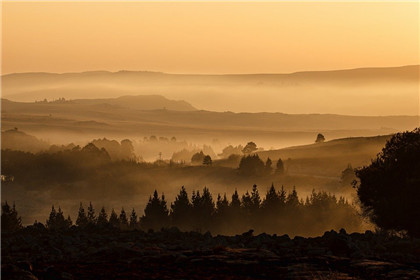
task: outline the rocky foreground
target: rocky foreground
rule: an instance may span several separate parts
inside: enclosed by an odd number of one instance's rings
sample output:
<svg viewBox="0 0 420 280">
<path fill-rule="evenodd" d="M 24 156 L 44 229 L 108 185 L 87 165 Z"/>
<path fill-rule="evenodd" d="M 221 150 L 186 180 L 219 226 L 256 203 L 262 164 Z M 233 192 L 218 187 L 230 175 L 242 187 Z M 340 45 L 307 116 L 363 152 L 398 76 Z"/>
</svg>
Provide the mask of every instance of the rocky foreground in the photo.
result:
<svg viewBox="0 0 420 280">
<path fill-rule="evenodd" d="M 369 231 L 363 234 L 358 233 L 348 234 L 343 230 L 338 233 L 334 231 L 326 232 L 322 237 L 310 238 L 269 235 L 265 234 L 255 235 L 251 231 L 235 236 L 213 236 L 209 233 L 180 232 L 175 228 L 156 232 L 100 230 L 84 230 L 74 227 L 69 230 L 61 233 L 31 228 L 27 228 L 15 233 L 3 233 L 1 243 L 2 256 L 1 279 L 420 279 L 420 239 L 406 239 L 375 234 Z"/>
</svg>

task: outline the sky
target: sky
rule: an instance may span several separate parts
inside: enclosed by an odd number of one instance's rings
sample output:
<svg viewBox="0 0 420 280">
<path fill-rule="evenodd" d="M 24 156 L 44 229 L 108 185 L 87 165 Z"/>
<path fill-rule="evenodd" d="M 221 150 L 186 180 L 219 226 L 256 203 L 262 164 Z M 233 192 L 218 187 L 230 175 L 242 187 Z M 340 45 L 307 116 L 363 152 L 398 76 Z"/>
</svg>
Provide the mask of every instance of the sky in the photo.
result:
<svg viewBox="0 0 420 280">
<path fill-rule="evenodd" d="M 299 71 L 343 69 L 366 67 L 383 67 L 419 64 L 419 2 L 246 2 L 242 3 L 222 2 L 26 2 L 7 2 L 2 2 L 1 74 L 24 72 L 76 72 L 98 70 L 118 71 L 123 70 L 133 70 L 158 71 L 172 73 L 216 74 L 233 73 L 287 73 Z"/>
</svg>

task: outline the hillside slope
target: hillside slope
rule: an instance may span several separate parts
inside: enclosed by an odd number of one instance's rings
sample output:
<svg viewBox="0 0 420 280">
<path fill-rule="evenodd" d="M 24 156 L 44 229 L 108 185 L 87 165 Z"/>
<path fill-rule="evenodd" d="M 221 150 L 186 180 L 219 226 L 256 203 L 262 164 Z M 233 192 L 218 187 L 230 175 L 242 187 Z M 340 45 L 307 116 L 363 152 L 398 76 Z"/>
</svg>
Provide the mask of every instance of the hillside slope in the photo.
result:
<svg viewBox="0 0 420 280">
<path fill-rule="evenodd" d="M 391 138 L 391 135 L 382 135 L 384 136 L 366 137 L 357 137 L 332 140 L 327 142 L 292 147 L 276 150 L 266 151 L 258 153 L 264 161 L 268 157 L 276 162 L 280 157 L 284 162 L 289 174 L 296 174 L 338 177 L 345 168 L 350 164 L 355 168 L 360 167 L 364 165 L 368 165 L 384 147 L 387 140 Z"/>
</svg>

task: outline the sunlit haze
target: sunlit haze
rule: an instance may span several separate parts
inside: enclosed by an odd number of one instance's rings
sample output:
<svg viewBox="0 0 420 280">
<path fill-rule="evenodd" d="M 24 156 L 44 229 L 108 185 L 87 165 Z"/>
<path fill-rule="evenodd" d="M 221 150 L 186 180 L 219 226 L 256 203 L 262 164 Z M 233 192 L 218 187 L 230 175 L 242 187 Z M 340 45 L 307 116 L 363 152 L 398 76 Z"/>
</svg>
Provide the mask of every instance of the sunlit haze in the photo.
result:
<svg viewBox="0 0 420 280">
<path fill-rule="evenodd" d="M 92 70 L 145 70 L 175 73 L 288 73 L 298 71 L 342 69 L 365 67 L 383 67 L 419 64 L 419 3 L 362 3 L 358 2 L 334 3 L 308 3 L 268 2 L 264 3 L 190 2 L 177 3 L 165 2 L 86 2 L 2 2 L 2 73 L 27 72 L 78 72 Z"/>
</svg>

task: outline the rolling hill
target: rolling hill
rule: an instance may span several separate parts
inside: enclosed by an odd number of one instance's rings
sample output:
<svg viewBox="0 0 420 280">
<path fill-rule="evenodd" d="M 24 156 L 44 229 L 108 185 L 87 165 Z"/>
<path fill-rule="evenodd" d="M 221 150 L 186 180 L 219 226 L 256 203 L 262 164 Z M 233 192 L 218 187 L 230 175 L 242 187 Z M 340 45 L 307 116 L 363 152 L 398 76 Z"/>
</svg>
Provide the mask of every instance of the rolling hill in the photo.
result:
<svg viewBox="0 0 420 280">
<path fill-rule="evenodd" d="M 324 114 L 249 113 L 215 112 L 199 110 L 191 110 L 192 106 L 182 102 L 153 103 L 152 109 L 158 107 L 167 109 L 145 110 L 146 102 L 139 101 L 138 108 L 132 99 L 143 100 L 141 96 L 111 99 L 81 100 L 30 103 L 24 102 L 17 102 L 2 99 L 2 129 L 12 129 L 16 127 L 43 139 L 48 139 L 55 143 L 61 143 L 70 137 L 83 140 L 106 137 L 119 139 L 130 138 L 141 138 L 152 135 L 170 137 L 175 136 L 179 139 L 210 144 L 215 138 L 222 145 L 230 143 L 236 144 L 254 141 L 260 146 L 267 148 L 277 148 L 312 143 L 319 132 L 323 133 L 327 139 L 362 136 L 371 136 L 389 134 L 404 130 L 410 130 L 419 125 L 417 116 L 349 116 Z M 169 110 L 171 104 L 177 108 L 183 107 L 184 111 Z"/>
<path fill-rule="evenodd" d="M 419 65 L 410 66 L 381 68 L 370 68 L 330 71 L 300 72 L 288 74 L 259 74 L 213 75 L 170 74 L 157 72 L 131 71 L 108 72 L 104 71 L 59 74 L 51 73 L 22 73 L 2 75 L 2 97 L 15 101 L 32 102 L 38 100 L 64 98 L 68 99 L 105 98 L 114 98 L 125 95 L 162 95 L 168 98 L 187 100 L 200 109 L 214 111 L 255 112 L 315 113 L 326 113 L 352 115 L 417 115 L 419 103 L 418 95 L 419 75 Z"/>
<path fill-rule="evenodd" d="M 390 139 L 392 135 L 383 135 L 372 137 L 353 137 L 333 140 L 322 143 L 317 143 L 306 145 L 297 146 L 274 150 L 259 152 L 259 156 L 265 161 L 269 157 L 275 162 L 280 158 L 284 161 L 289 174 L 310 175 L 331 177 L 340 176 L 342 171 L 350 164 L 355 168 L 370 164 L 371 160 L 375 158 L 385 145 L 386 141 Z"/>
</svg>

